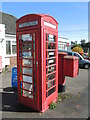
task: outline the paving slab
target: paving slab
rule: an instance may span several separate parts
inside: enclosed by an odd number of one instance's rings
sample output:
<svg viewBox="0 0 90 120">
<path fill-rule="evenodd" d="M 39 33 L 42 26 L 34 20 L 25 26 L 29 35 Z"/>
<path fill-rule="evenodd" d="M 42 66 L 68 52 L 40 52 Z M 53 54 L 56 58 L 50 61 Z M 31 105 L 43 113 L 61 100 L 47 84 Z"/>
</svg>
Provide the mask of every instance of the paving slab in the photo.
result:
<svg viewBox="0 0 90 120">
<path fill-rule="evenodd" d="M 0 81 L 2 78 L 2 86 L 0 86 L 0 94 L 2 97 L 2 105 L 0 107 L 2 110 L 2 117 L 5 118 L 86 118 L 87 120 L 88 116 L 88 85 L 90 85 L 90 83 L 88 83 L 88 74 L 89 70 L 80 69 L 79 71 L 79 75 L 78 76 L 74 78 L 66 77 L 66 91 L 65 93 L 70 95 L 70 97 L 69 97 L 58 103 L 57 102 L 56 108 L 52 110 L 50 109 L 49 109 L 44 113 L 39 113 L 35 111 L 34 110 L 17 103 L 18 96 L 17 91 L 17 89 L 13 89 L 11 86 L 11 72 L 8 72 L 0 74 Z"/>
</svg>

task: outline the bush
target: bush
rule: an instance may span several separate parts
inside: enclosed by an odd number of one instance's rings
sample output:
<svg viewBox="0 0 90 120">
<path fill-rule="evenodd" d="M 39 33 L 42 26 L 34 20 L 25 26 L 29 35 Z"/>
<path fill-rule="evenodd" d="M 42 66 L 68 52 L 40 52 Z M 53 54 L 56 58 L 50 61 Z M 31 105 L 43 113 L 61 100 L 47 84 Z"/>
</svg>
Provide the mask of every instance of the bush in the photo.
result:
<svg viewBox="0 0 90 120">
<path fill-rule="evenodd" d="M 78 46 L 74 47 L 72 50 L 73 52 L 84 53 L 84 52 L 82 48 Z"/>
<path fill-rule="evenodd" d="M 52 102 L 53 103 L 49 104 L 49 108 L 51 109 L 55 109 L 56 107 L 56 103 Z"/>
<path fill-rule="evenodd" d="M 88 54 L 88 57 L 90 57 L 90 51 Z"/>
</svg>

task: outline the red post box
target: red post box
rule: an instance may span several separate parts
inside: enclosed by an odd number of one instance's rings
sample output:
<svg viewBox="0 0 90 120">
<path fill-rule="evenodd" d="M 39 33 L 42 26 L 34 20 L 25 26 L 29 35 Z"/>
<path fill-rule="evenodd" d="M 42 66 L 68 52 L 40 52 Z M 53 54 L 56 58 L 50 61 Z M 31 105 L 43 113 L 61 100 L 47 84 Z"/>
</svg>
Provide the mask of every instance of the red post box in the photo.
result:
<svg viewBox="0 0 90 120">
<path fill-rule="evenodd" d="M 56 20 L 51 16 L 43 14 L 29 14 L 27 15 L 26 15 L 17 20 L 16 28 L 17 46 L 17 66 L 18 86 L 18 102 L 34 109 L 38 111 L 44 112 L 47 108 L 48 110 L 49 104 L 53 101 L 55 101 L 58 95 L 58 24 Z"/>
<path fill-rule="evenodd" d="M 63 69 L 64 67 L 63 72 L 64 76 L 73 77 L 77 76 L 79 71 L 79 61 L 78 57 L 72 56 L 65 56 L 63 59 Z"/>
<path fill-rule="evenodd" d="M 65 86 L 65 77 L 63 73 L 63 57 L 67 55 L 67 53 L 63 52 L 59 52 L 58 55 L 58 92 L 62 92 Z"/>
</svg>

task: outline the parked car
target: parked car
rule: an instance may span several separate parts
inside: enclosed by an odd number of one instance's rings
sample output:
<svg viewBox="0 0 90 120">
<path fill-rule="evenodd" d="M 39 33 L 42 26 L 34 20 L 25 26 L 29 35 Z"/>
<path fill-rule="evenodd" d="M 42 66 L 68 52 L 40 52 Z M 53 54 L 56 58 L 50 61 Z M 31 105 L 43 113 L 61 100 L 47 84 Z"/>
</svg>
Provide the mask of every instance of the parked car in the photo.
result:
<svg viewBox="0 0 90 120">
<path fill-rule="evenodd" d="M 67 55 L 74 56 L 75 56 L 79 58 L 79 67 L 82 68 L 89 69 L 90 67 L 90 61 L 83 58 L 80 54 L 76 52 L 72 52 L 59 50 L 58 52 L 65 52 L 69 54 Z"/>
<path fill-rule="evenodd" d="M 90 57 L 86 54 L 84 53 L 83 55 L 84 59 L 90 60 Z"/>
</svg>

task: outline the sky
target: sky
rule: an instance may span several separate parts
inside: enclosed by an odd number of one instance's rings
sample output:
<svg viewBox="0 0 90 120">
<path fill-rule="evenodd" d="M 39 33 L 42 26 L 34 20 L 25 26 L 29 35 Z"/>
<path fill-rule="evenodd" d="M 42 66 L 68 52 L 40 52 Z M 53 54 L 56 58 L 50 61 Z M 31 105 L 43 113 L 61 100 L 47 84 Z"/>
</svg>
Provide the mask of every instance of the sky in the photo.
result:
<svg viewBox="0 0 90 120">
<path fill-rule="evenodd" d="M 48 14 L 52 16 L 57 20 L 58 24 L 58 36 L 61 37 L 68 38 L 69 40 L 69 42 L 74 41 L 78 41 L 79 44 L 81 40 L 81 39 L 85 39 L 87 43 L 88 39 L 88 2 L 2 2 L 2 12 L 3 12 L 16 16 L 18 18 L 27 14 L 37 13 L 41 13 Z"/>
</svg>

